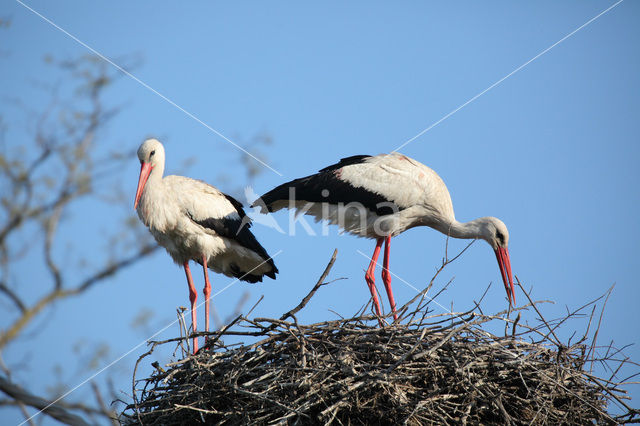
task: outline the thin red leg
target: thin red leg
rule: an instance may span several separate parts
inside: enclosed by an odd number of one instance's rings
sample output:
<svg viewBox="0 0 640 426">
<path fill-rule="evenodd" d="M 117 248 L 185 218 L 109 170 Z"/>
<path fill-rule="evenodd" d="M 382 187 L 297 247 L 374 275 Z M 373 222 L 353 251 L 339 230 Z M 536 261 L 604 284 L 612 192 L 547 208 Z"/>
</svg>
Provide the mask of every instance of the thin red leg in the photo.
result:
<svg viewBox="0 0 640 426">
<path fill-rule="evenodd" d="M 381 311 L 379 302 L 377 294 L 377 290 L 375 284 L 375 270 L 377 259 L 378 259 L 381 247 L 384 240 L 383 238 L 378 238 L 376 246 L 370 264 L 365 275 L 365 279 L 371 292 L 377 316 L 381 317 Z"/>
<path fill-rule="evenodd" d="M 193 334 L 197 330 L 196 311 L 197 291 L 196 291 L 190 271 L 187 259 L 183 264 L 189 287 L 189 297 L 191 304 L 192 330 Z M 193 353 L 196 353 L 198 349 L 198 344 L 197 337 L 193 337 Z"/>
<path fill-rule="evenodd" d="M 390 239 L 391 237 L 389 236 L 385 238 L 385 247 L 383 263 L 382 278 L 388 297 L 393 314 L 394 320 L 398 320 L 396 309 L 396 304 L 394 299 L 392 290 L 391 285 L 391 276 L 389 270 Z"/>
<path fill-rule="evenodd" d="M 208 274 L 207 260 L 204 254 L 202 257 L 204 273 L 205 285 L 203 292 L 205 299 L 205 331 L 208 332 L 209 330 L 209 315 L 210 301 L 211 287 Z"/>
</svg>

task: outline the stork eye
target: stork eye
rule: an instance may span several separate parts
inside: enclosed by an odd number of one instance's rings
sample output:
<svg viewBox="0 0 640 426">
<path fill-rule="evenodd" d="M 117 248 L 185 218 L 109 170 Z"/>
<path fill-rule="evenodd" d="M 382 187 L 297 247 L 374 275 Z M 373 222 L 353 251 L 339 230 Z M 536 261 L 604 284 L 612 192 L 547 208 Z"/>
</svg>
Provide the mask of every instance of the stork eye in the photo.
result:
<svg viewBox="0 0 640 426">
<path fill-rule="evenodd" d="M 499 231 L 497 231 L 496 234 L 497 239 L 499 240 L 500 244 L 504 244 L 504 235 Z"/>
<path fill-rule="evenodd" d="M 155 153 L 155 150 L 151 151 L 151 152 L 149 156 L 150 159 Z"/>
</svg>

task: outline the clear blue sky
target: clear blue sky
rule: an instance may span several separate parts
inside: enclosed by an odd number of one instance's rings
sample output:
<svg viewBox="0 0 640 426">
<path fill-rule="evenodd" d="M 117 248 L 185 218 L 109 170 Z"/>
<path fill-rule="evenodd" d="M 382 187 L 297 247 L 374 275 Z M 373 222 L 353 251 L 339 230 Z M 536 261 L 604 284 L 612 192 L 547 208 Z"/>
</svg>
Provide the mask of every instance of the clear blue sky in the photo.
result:
<svg viewBox="0 0 640 426">
<path fill-rule="evenodd" d="M 312 173 L 344 156 L 390 152 L 603 11 L 615 2 L 500 2 L 426 3 L 335 2 L 313 5 L 290 2 L 215 3 L 28 1 L 28 5 L 96 50 L 118 62 L 125 54 L 140 54 L 144 62 L 132 72 L 145 83 L 231 139 L 246 139 L 263 130 L 275 139 L 268 151 L 268 163 L 283 176 L 266 169 L 254 186 L 259 194 L 286 180 Z M 624 353 L 640 362 L 637 257 L 640 253 L 639 201 L 640 31 L 640 4 L 626 0 L 403 148 L 402 152 L 434 168 L 447 183 L 459 221 L 489 215 L 501 218 L 509 226 L 512 269 L 538 299 L 554 300 L 543 312 L 552 319 L 600 295 L 615 283 L 600 333 L 601 343 L 632 344 Z M 56 364 L 69 368 L 70 347 L 83 335 L 85 345 L 109 344 L 113 360 L 146 337 L 130 328 L 131 321 L 142 308 L 154 310 L 153 326 L 159 328 L 173 319 L 176 306 L 188 304 L 185 276 L 163 251 L 117 276 L 81 299 L 67 302 L 32 326 L 27 337 L 5 351 L 4 360 L 17 368 L 26 355 L 32 368 L 16 377 L 41 394 L 55 379 L 51 371 Z M 282 252 L 276 259 L 281 275 L 260 285 L 236 284 L 212 301 L 224 317 L 244 291 L 250 291 L 250 304 L 265 296 L 254 315 L 276 317 L 299 302 L 316 280 L 336 246 L 341 251 L 331 276 L 347 278 L 323 289 L 301 316 L 301 321 L 315 321 L 353 314 L 369 298 L 362 272 L 368 262 L 358 251 L 371 255 L 374 242 L 340 234 L 333 228 L 328 237 L 306 235 L 300 227 L 295 238 L 256 224 L 254 232 L 270 253 Z M 168 174 L 178 172 L 187 158 L 198 157 L 188 174 L 216 185 L 215 176 L 236 174 L 236 148 L 131 78 L 124 77 L 109 91 L 108 102 L 126 107 L 111 124 L 103 139 L 110 147 L 136 148 L 146 136 L 155 135 L 165 141 Z M 44 98 L 33 81 L 54 82 L 42 57 L 75 58 L 88 50 L 16 2 L 4 2 L 0 16 L 11 18 L 11 27 L 1 32 L 0 97 L 17 97 L 35 109 Z M 457 310 L 467 309 L 493 281 L 482 310 L 496 313 L 507 304 L 493 252 L 482 241 L 443 273 L 439 286 L 455 276 L 455 281 L 438 301 Z M 391 270 L 420 289 L 428 282 L 444 254 L 445 238 L 434 230 L 415 228 L 392 241 Z M 99 205 L 85 205 L 65 223 L 66 238 L 81 247 L 90 247 L 102 231 L 116 225 Z M 128 375 L 142 347 L 113 367 L 124 379 L 116 385 L 128 393 Z M 136 157 L 121 174 L 132 203 L 139 169 Z M 397 302 L 408 301 L 415 292 L 396 278 L 393 284 Z M 232 280 L 212 274 L 214 293 Z M 23 125 L 18 111 L 5 112 L 8 124 Z M 0 419 L 19 421 L 19 413 L 2 409 Z M 38 271 L 24 269 L 24 282 L 37 279 Z M 70 385 L 89 374 L 62 375 Z M 564 332 L 582 331 L 584 323 L 573 323 Z M 285 229 L 287 213 L 274 216 Z M 178 327 L 171 327 L 162 337 L 175 336 Z M 464 242 L 450 242 L 450 251 L 464 246 Z M 517 289 L 517 302 L 525 300 Z"/>
</svg>

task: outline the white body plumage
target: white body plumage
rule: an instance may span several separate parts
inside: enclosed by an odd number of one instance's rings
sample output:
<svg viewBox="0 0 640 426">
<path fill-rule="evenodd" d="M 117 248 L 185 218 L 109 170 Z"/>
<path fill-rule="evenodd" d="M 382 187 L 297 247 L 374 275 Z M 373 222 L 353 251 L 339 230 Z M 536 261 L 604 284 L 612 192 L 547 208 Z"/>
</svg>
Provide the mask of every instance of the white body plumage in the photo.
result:
<svg viewBox="0 0 640 426">
<path fill-rule="evenodd" d="M 182 265 L 185 260 L 200 261 L 202 254 L 207 256 L 209 269 L 232 277 L 236 275 L 230 265 L 235 265 L 243 271 L 251 271 L 261 275 L 267 273 L 272 269 L 259 254 L 234 240 L 217 234 L 214 230 L 205 227 L 195 222 L 213 218 L 218 218 L 241 222 L 242 220 L 236 209 L 226 197 L 215 188 L 203 182 L 184 177 L 171 175 L 165 177 L 158 182 L 152 182 L 154 171 L 150 176 L 137 208 L 138 215 L 159 244 L 164 247 L 176 263 Z"/>
</svg>

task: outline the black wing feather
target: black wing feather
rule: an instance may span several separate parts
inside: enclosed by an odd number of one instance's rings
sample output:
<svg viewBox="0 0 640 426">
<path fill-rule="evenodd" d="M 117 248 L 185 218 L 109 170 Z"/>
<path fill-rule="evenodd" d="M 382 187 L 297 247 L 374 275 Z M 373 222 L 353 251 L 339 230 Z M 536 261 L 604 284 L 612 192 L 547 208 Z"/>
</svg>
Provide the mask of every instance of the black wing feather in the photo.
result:
<svg viewBox="0 0 640 426">
<path fill-rule="evenodd" d="M 221 218 L 209 218 L 200 220 L 190 217 L 192 221 L 204 227 L 212 230 L 217 234 L 223 237 L 234 240 L 243 246 L 255 252 L 271 266 L 272 270 L 265 274 L 275 280 L 275 274 L 279 272 L 273 260 L 269 255 L 250 230 L 251 224 L 251 220 L 246 214 L 241 203 L 231 196 L 223 193 L 224 197 L 231 203 L 238 214 L 240 218 L 226 216 Z M 236 277 L 246 281 L 253 282 L 261 281 L 261 277 L 247 274 L 243 275 L 238 268 L 238 273 Z"/>
<path fill-rule="evenodd" d="M 249 217 L 247 217 L 245 211 L 244 211 L 242 203 L 241 203 L 233 197 L 227 194 L 223 193 L 221 193 L 232 205 L 243 221 L 246 216 L 247 225 L 245 226 L 250 227 L 251 225 L 251 221 Z"/>
<path fill-rule="evenodd" d="M 343 167 L 361 163 L 372 156 L 366 155 L 357 155 L 342 159 L 337 163 L 322 169 L 316 174 L 286 182 L 261 196 L 260 198 L 269 211 L 273 211 L 273 204 L 278 201 L 289 200 L 290 194 L 290 188 L 294 188 L 294 193 L 296 200 L 318 203 L 326 202 L 332 204 L 355 202 L 361 203 L 364 207 L 380 216 L 395 213 L 403 208 L 397 205 L 389 205 L 390 201 L 382 195 L 361 187 L 357 187 L 339 178 L 336 172 Z M 253 206 L 260 205 L 259 199 Z"/>
</svg>

